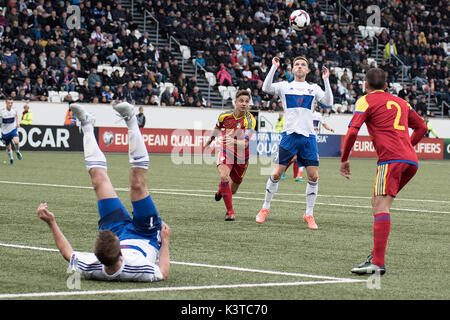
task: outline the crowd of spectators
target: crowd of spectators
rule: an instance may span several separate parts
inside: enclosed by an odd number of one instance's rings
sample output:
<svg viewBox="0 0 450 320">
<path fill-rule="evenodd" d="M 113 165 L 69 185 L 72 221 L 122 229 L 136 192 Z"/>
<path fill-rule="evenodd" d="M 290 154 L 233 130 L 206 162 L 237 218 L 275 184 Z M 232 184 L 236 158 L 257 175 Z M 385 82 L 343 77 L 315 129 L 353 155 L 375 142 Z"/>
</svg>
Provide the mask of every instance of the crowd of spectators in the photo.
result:
<svg viewBox="0 0 450 320">
<path fill-rule="evenodd" d="M 109 102 L 119 99 L 145 105 L 160 105 L 208 106 L 197 85 L 197 79 L 185 74 L 167 46 L 160 48 L 150 41 L 149 35 L 139 31 L 131 16 L 129 9 L 123 9 L 118 0 L 96 1 L 11 0 L 0 2 L 0 7 L 6 8 L 6 13 L 0 11 L 1 96 L 13 95 L 16 99 L 47 100 L 49 90 L 77 91 L 81 102 Z M 262 93 L 262 84 L 274 56 L 279 56 L 282 62 L 274 77 L 274 81 L 285 80 L 292 81 L 291 61 L 296 55 L 308 56 L 311 71 L 306 80 L 323 85 L 320 72 L 322 66 L 346 68 L 350 71 L 339 75 L 332 71 L 330 77 L 336 104 L 343 106 L 338 109 L 330 108 L 331 112 L 351 112 L 351 106 L 363 93 L 364 74 L 375 62 L 368 63 L 375 54 L 375 39 L 359 37 L 358 25 L 366 25 L 367 15 L 364 9 L 374 1 L 340 1 L 353 15 L 353 23 L 347 14 L 348 23 L 340 26 L 337 14 L 327 15 L 317 1 L 245 0 L 134 0 L 138 11 L 148 10 L 158 21 L 163 36 L 176 38 L 181 44 L 189 46 L 196 63 L 217 76 L 217 85 L 231 85 L 252 91 L 253 109 L 276 111 L 281 109 L 280 98 Z M 442 43 L 448 42 L 450 1 L 396 1 L 380 0 L 375 2 L 381 9 L 381 25 L 387 29 L 377 35 L 378 43 L 386 48 L 380 52 L 383 61 L 377 65 L 387 71 L 389 84 L 400 81 L 402 62 L 407 66 L 407 76 L 414 84 L 403 89 L 404 97 L 414 106 L 421 101 L 423 90 L 431 90 L 438 103 L 449 100 L 449 60 Z M 296 8 L 303 8 L 310 14 L 312 23 L 306 30 L 294 32 L 288 27 L 288 16 Z M 80 28 L 71 29 L 67 8 L 72 4 L 79 5 L 81 13 Z M 97 67 L 104 63 L 122 68 L 109 75 L 107 71 L 98 72 Z M 160 83 L 172 82 L 176 88 L 160 90 Z M 338 4 L 329 1 L 330 8 Z"/>
<path fill-rule="evenodd" d="M 376 3 L 381 8 L 381 25 L 387 29 L 377 35 L 378 43 L 388 49 L 378 52 L 384 59 L 377 65 L 387 72 L 389 84 L 410 79 L 413 84 L 405 98 L 413 104 L 422 91 L 430 89 L 437 98 L 437 103 L 448 101 L 449 61 L 442 42 L 448 42 L 450 1 L 423 1 L 419 3 L 412 1 L 360 1 L 346 0 L 341 2 L 353 16 L 353 23 L 349 15 L 341 17 L 326 14 L 325 9 L 315 0 L 301 1 L 254 0 L 242 1 L 210 1 L 206 0 L 154 1 L 136 0 L 138 6 L 151 12 L 159 21 L 164 35 L 176 38 L 181 44 L 189 46 L 196 63 L 217 76 L 218 85 L 232 85 L 242 89 L 250 88 L 255 109 L 279 111 L 282 105 L 277 97 L 268 96 L 261 91 L 262 82 L 270 66 L 272 57 L 280 56 L 282 63 L 273 81 L 292 80 L 293 76 L 289 66 L 294 56 L 305 55 L 310 59 L 311 71 L 307 79 L 323 85 L 319 70 L 322 66 L 346 68 L 350 71 L 338 76 L 332 72 L 331 79 L 336 104 L 344 106 L 331 112 L 351 112 L 351 106 L 363 92 L 363 81 L 365 72 L 376 64 L 370 58 L 375 56 L 376 39 L 369 38 L 361 39 L 358 26 L 367 24 L 368 15 L 365 8 Z M 297 8 L 303 8 L 310 14 L 312 23 L 305 31 L 293 32 L 288 25 L 288 15 Z M 400 79 L 402 65 L 399 60 L 405 64 L 406 79 Z M 337 2 L 328 2 L 330 7 L 337 13 Z M 340 19 L 348 19 L 348 24 L 339 24 Z M 395 51 L 396 59 L 390 55 Z M 398 93 L 391 87 L 392 93 Z"/>
<path fill-rule="evenodd" d="M 421 115 L 427 114 L 433 116 L 433 112 L 429 111 L 425 105 L 428 99 L 423 96 L 435 97 L 430 102 L 437 105 L 441 105 L 443 101 L 450 105 L 449 85 L 450 77 L 449 69 L 450 65 L 449 56 L 444 43 L 450 43 L 450 0 L 430 0 L 421 2 L 409 1 L 380 1 L 376 3 L 381 8 L 381 27 L 386 28 L 377 35 L 378 44 L 384 48 L 380 55 L 387 61 L 380 66 L 388 73 L 389 82 L 399 82 L 404 68 L 408 80 L 412 82 L 411 86 L 402 88 L 402 97 L 416 107 Z M 345 4 L 351 11 L 355 19 L 356 24 L 363 25 L 367 18 L 365 8 L 374 3 L 370 1 L 354 1 L 346 0 Z M 443 112 L 448 115 L 447 107 Z"/>
<path fill-rule="evenodd" d="M 71 2 L 47 0 L 11 0 L 0 2 L 0 99 L 10 95 L 17 100 L 48 101 L 50 91 L 77 92 L 76 98 L 81 102 L 108 103 L 112 101 L 123 100 L 142 105 L 157 105 L 160 93 L 159 84 L 166 81 L 180 83 L 180 91 L 172 95 L 176 101 L 163 94 L 160 104 L 202 106 L 204 101 L 197 86 L 195 77 L 187 78 L 167 47 L 159 48 L 150 42 L 149 34 L 142 34 L 133 20 L 129 9 L 124 9 L 118 0 L 92 1 L 75 0 Z M 79 6 L 81 15 L 79 29 L 69 8 L 73 4 Z M 104 64 L 120 68 L 109 74 L 108 70 L 98 71 L 98 67 Z M 69 101 L 73 98 L 69 93 L 64 99 Z"/>
</svg>

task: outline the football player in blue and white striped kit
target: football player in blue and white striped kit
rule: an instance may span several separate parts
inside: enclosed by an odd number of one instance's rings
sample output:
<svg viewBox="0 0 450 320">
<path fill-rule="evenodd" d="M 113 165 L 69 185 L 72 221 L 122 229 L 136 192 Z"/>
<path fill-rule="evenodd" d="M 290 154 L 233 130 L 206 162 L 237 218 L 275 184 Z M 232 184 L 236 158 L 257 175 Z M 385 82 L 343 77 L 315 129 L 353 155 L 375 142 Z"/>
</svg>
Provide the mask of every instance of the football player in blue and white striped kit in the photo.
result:
<svg viewBox="0 0 450 320">
<path fill-rule="evenodd" d="M 299 167 L 305 166 L 308 179 L 306 190 L 306 211 L 302 218 L 308 225 L 309 229 L 318 229 L 313 215 L 313 211 L 318 191 L 318 169 L 319 163 L 318 150 L 312 115 L 315 100 L 329 106 L 333 105 L 333 96 L 329 80 L 329 70 L 323 65 L 322 70 L 322 76 L 325 87 L 325 91 L 321 89 L 319 85 L 306 82 L 306 76 L 310 71 L 307 58 L 298 56 L 293 61 L 293 71 L 295 79 L 291 82 L 284 81 L 273 83 L 274 74 L 280 64 L 280 60 L 277 56 L 272 59 L 272 66 L 264 81 L 262 88 L 264 92 L 280 96 L 284 111 L 285 121 L 278 152 L 274 160 L 275 166 L 271 176 L 267 181 L 265 199 L 262 208 L 256 217 L 256 223 L 263 223 L 270 209 L 270 203 L 277 190 L 280 178 L 290 160 L 296 155 Z"/>
<path fill-rule="evenodd" d="M 10 164 L 13 165 L 14 163 L 13 152 L 12 147 L 13 145 L 18 160 L 22 160 L 23 157 L 21 153 L 20 153 L 19 138 L 17 129 L 20 127 L 17 111 L 13 106 L 14 101 L 12 97 L 7 97 L 6 102 L 6 108 L 0 111 L 1 125 L 1 138 L 4 143 L 6 148 L 6 152 L 10 160 Z"/>
<path fill-rule="evenodd" d="M 149 162 L 149 156 L 139 129 L 133 106 L 125 102 L 112 106 L 124 120 L 127 125 L 129 138 L 130 186 L 130 198 L 133 209 L 133 216 L 131 217 L 119 199 L 108 177 L 106 159 L 99 147 L 94 134 L 94 117 L 85 111 L 82 105 L 76 104 L 71 104 L 71 108 L 80 122 L 83 133 L 84 156 L 86 165 L 97 197 L 97 202 L 100 219 L 98 223 L 99 231 L 95 244 L 94 253 L 75 252 L 58 227 L 53 214 L 49 211 L 46 203 L 41 203 L 37 210 L 38 216 L 48 224 L 53 234 L 56 244 L 62 255 L 69 262 L 72 270 L 80 272 L 88 279 L 103 280 L 152 282 L 167 279 L 170 267 L 169 248 L 170 229 L 161 219 L 148 191 L 147 182 L 147 173 Z"/>
</svg>

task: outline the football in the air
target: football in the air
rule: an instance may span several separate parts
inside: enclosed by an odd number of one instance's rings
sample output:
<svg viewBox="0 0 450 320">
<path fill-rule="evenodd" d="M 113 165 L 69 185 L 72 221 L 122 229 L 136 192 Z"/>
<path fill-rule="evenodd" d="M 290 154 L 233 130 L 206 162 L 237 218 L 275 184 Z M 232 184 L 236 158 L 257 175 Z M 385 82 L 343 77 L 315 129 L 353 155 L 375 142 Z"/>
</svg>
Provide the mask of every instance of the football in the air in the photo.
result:
<svg viewBox="0 0 450 320">
<path fill-rule="evenodd" d="M 310 23 L 310 17 L 308 13 L 306 11 L 302 10 L 296 10 L 292 12 L 290 16 L 289 21 L 291 28 L 297 31 L 300 31 L 307 27 Z"/>
</svg>

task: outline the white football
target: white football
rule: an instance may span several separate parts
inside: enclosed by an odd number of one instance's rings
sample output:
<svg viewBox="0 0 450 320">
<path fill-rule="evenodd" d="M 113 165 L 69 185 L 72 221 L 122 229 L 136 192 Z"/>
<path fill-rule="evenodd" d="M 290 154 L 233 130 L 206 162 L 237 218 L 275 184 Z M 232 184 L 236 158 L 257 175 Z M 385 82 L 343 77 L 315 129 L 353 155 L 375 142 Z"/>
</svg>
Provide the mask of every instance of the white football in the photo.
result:
<svg viewBox="0 0 450 320">
<path fill-rule="evenodd" d="M 302 10 L 296 10 L 291 13 L 289 20 L 290 25 L 294 30 L 299 31 L 300 31 L 307 27 L 310 23 L 310 17 L 308 13 L 306 11 Z"/>
</svg>

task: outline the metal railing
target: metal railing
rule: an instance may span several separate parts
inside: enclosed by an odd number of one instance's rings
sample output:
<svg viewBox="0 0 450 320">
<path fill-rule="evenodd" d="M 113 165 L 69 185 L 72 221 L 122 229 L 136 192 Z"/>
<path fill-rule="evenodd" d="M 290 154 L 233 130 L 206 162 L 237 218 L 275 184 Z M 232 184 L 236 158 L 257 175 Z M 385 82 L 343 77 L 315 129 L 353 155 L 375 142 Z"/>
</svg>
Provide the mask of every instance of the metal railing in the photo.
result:
<svg viewBox="0 0 450 320">
<path fill-rule="evenodd" d="M 143 25 L 144 23 L 143 29 L 144 27 L 144 33 L 147 32 L 147 18 L 149 18 L 153 20 L 156 24 L 156 45 L 159 46 L 159 22 L 148 10 L 144 10 L 144 20 Z"/>
<path fill-rule="evenodd" d="M 170 36 L 169 39 L 169 49 L 171 52 L 172 48 L 172 43 L 175 42 L 177 44 L 180 51 L 181 53 L 181 45 L 179 41 L 175 38 L 172 36 Z M 183 53 L 182 54 L 182 70 L 184 70 L 185 59 Z"/>
<path fill-rule="evenodd" d="M 400 61 L 402 72 L 402 77 L 401 82 L 403 85 L 406 77 L 406 73 L 407 67 L 403 61 L 395 54 L 390 54 L 390 58 L 389 60 L 390 62 L 393 56 L 399 63 Z"/>
<path fill-rule="evenodd" d="M 341 21 L 342 13 L 341 15 L 342 9 L 349 15 L 351 19 L 350 23 L 353 23 L 354 21 L 354 17 L 352 13 L 344 6 L 342 5 L 340 0 L 338 1 L 339 9 L 339 23 L 345 22 L 349 22 L 347 21 Z"/>
<path fill-rule="evenodd" d="M 444 107 L 446 106 L 448 111 L 449 109 L 450 111 L 450 106 L 446 101 L 442 101 L 441 106 L 441 118 L 444 118 Z"/>
<path fill-rule="evenodd" d="M 205 79 L 206 77 L 206 73 L 208 72 L 204 67 L 199 64 L 194 60 L 194 71 L 195 77 L 197 80 L 198 68 L 200 68 L 205 74 Z M 208 101 L 210 100 L 211 90 L 211 85 L 207 78 L 208 88 Z"/>
</svg>

